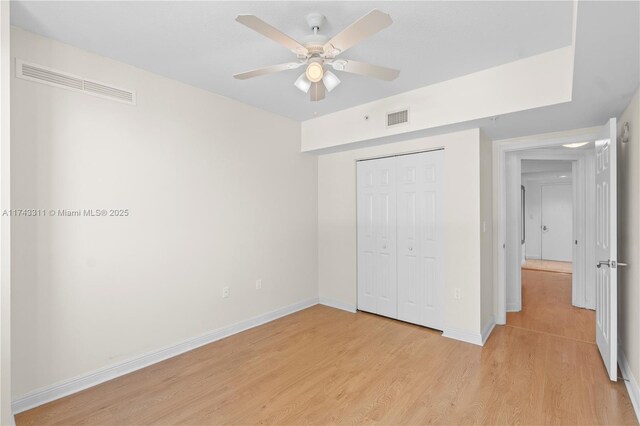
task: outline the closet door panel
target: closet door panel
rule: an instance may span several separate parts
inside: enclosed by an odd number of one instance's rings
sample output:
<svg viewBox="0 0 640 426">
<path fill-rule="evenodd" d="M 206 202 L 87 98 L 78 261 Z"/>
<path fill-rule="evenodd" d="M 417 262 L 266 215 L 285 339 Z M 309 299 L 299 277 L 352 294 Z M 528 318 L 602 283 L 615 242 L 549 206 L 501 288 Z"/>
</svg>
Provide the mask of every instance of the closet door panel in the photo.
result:
<svg viewBox="0 0 640 426">
<path fill-rule="evenodd" d="M 444 297 L 443 256 L 443 242 L 441 210 L 442 206 L 442 173 L 443 151 L 430 152 L 398 157 L 398 199 L 411 199 L 415 201 L 398 204 L 398 319 L 442 330 Z"/>
<path fill-rule="evenodd" d="M 374 233 L 375 223 L 374 216 L 375 212 L 374 205 L 375 199 L 374 176 L 374 169 L 366 164 L 358 163 L 357 170 L 357 216 L 358 276 L 358 307 L 363 310 L 372 312 L 375 311 L 375 277 L 374 273 L 375 257 L 375 238 Z"/>
<path fill-rule="evenodd" d="M 420 200 L 419 187 L 417 179 L 417 162 L 412 158 L 416 155 L 399 156 L 397 161 L 398 179 L 397 183 L 398 191 L 398 222 L 397 226 L 398 234 L 398 319 L 414 323 L 420 323 L 420 302 L 422 295 L 419 252 L 419 204 Z"/>
<path fill-rule="evenodd" d="M 358 220 L 358 309 L 396 318 L 397 312 L 396 209 L 395 157 L 357 162 Z"/>
</svg>

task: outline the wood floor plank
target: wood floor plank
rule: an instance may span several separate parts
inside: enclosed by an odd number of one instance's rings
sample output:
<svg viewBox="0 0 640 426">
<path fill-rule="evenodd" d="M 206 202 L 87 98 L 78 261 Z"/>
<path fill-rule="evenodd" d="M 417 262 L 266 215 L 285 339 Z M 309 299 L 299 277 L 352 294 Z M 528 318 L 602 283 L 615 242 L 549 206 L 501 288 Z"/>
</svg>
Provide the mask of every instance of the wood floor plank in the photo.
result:
<svg viewBox="0 0 640 426">
<path fill-rule="evenodd" d="M 507 313 L 507 324 L 513 326 L 589 342 L 595 343 L 595 311 L 575 307 L 571 304 L 572 274 L 567 274 L 533 270 L 522 270 L 522 311 Z"/>
<path fill-rule="evenodd" d="M 535 259 L 527 259 L 523 265 L 522 264 L 522 269 L 527 270 L 538 270 L 542 271 L 564 273 L 568 274 L 572 274 L 573 270 L 573 262 L 556 261 Z"/>
<path fill-rule="evenodd" d="M 17 415 L 17 425 L 78 424 L 113 425 L 308 424 L 638 424 L 623 382 L 610 383 L 594 344 L 522 327 L 497 326 L 484 348 L 442 337 L 439 332 L 362 312 L 354 314 L 323 306 L 316 306 L 203 347 L 92 388 Z"/>
</svg>

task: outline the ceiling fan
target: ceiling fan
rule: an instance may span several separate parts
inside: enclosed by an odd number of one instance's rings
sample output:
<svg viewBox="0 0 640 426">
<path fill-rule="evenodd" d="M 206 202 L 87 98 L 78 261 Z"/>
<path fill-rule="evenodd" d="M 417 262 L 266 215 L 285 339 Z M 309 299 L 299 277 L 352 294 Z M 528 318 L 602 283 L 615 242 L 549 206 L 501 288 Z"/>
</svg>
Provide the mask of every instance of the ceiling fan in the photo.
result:
<svg viewBox="0 0 640 426">
<path fill-rule="evenodd" d="M 328 69 L 373 77 L 384 80 L 391 81 L 398 77 L 399 70 L 346 59 L 336 59 L 337 56 L 354 45 L 387 27 L 393 22 L 389 14 L 374 9 L 332 38 L 318 33 L 325 17 L 318 13 L 311 13 L 305 18 L 314 34 L 305 37 L 300 43 L 253 15 L 238 15 L 236 21 L 277 42 L 296 54 L 298 61 L 270 66 L 234 75 L 235 78 L 241 80 L 306 66 L 305 72 L 298 77 L 294 84 L 299 90 L 310 94 L 311 101 L 318 101 L 324 99 L 326 90 L 330 92 L 340 84 L 340 79 Z"/>
</svg>

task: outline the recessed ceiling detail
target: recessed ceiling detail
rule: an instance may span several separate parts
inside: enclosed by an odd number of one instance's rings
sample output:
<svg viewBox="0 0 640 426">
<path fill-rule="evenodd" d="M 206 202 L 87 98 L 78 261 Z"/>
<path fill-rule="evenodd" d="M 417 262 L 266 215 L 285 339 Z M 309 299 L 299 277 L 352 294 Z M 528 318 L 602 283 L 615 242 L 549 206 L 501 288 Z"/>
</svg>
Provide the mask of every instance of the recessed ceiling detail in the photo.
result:
<svg viewBox="0 0 640 426">
<path fill-rule="evenodd" d="M 572 38 L 572 1 L 508 1 L 504 2 L 394 1 L 295 1 L 285 2 L 263 1 L 78 1 L 19 1 L 12 1 L 11 13 L 12 25 L 221 95 L 299 121 L 313 118 L 570 45 Z M 303 18 L 313 12 L 325 15 L 320 34 L 335 35 L 361 17 L 376 8 L 388 13 L 395 21 L 392 25 L 349 49 L 344 55 L 349 59 L 392 67 L 402 71 L 398 78 L 390 82 L 329 69 L 342 81 L 322 102 L 311 102 L 292 84 L 302 72 L 302 68 L 246 80 L 233 79 L 232 74 L 273 64 L 292 62 L 296 56 L 236 22 L 236 16 L 246 14 L 255 15 L 301 43 L 311 33 Z M 581 11 L 593 6 L 591 2 L 580 2 Z M 608 35 L 596 29 L 600 37 Z M 626 11 L 623 16 L 634 16 Z"/>
<path fill-rule="evenodd" d="M 332 38 L 326 36 L 319 33 L 325 18 L 322 14 L 314 13 L 307 14 L 307 22 L 313 34 L 304 37 L 302 42 L 298 42 L 265 22 L 253 15 L 238 15 L 237 21 L 290 50 L 297 56 L 298 61 L 269 66 L 233 75 L 237 79 L 242 80 L 302 67 L 306 67 L 305 71 L 294 81 L 294 86 L 304 93 L 309 93 L 311 102 L 319 101 L 325 98 L 326 91 L 330 92 L 340 84 L 341 80 L 327 68 L 332 67 L 335 71 L 346 72 L 390 81 L 397 78 L 399 74 L 398 70 L 342 58 L 336 60 L 337 56 L 367 38 L 377 33 L 391 25 L 393 21 L 389 15 L 379 10 L 374 9 Z"/>
</svg>

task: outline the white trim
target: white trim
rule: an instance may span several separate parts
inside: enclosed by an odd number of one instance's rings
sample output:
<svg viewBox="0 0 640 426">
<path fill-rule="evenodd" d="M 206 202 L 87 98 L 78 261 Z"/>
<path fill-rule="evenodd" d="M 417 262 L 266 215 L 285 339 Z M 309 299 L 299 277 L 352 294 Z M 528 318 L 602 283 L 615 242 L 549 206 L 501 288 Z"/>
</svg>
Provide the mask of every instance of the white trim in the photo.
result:
<svg viewBox="0 0 640 426">
<path fill-rule="evenodd" d="M 521 307 L 519 304 L 515 303 L 516 304 L 508 303 L 506 305 L 506 312 L 519 312 L 521 311 Z"/>
<path fill-rule="evenodd" d="M 443 332 L 442 336 L 448 338 L 465 342 L 480 346 L 483 346 L 483 338 L 481 333 L 474 333 L 464 330 L 453 328 L 446 327 Z"/>
<path fill-rule="evenodd" d="M 352 305 L 336 300 L 329 298 L 323 297 L 319 297 L 319 304 L 346 311 L 348 312 L 355 313 L 356 311 L 356 307 Z"/>
<path fill-rule="evenodd" d="M 618 347 L 618 361 L 622 375 L 625 380 L 625 384 L 636 415 L 636 419 L 640 419 L 640 389 L 636 380 L 632 373 L 629 365 L 625 355 L 621 347 Z"/>
<path fill-rule="evenodd" d="M 484 345 L 488 339 L 496 325 L 494 316 L 492 315 L 490 319 L 484 327 L 481 333 L 482 339 L 482 344 L 484 347 Z"/>
<path fill-rule="evenodd" d="M 205 334 L 159 350 L 142 355 L 114 365 L 94 371 L 85 375 L 74 378 L 49 387 L 32 392 L 12 402 L 12 409 L 15 414 L 80 391 L 118 377 L 181 354 L 202 346 L 269 322 L 282 317 L 318 304 L 318 298 L 315 297 L 224 327 Z"/>
</svg>

